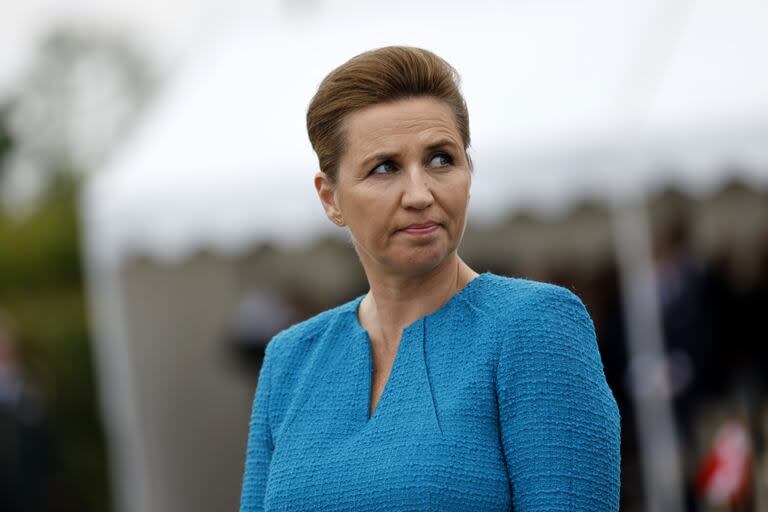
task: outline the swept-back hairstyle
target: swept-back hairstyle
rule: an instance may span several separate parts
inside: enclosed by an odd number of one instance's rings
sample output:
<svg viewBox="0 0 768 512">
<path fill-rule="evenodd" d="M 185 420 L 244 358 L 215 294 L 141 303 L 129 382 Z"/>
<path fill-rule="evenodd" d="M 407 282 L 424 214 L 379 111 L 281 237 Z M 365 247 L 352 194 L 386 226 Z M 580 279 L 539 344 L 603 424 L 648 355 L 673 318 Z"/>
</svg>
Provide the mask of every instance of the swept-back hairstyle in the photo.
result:
<svg viewBox="0 0 768 512">
<path fill-rule="evenodd" d="M 452 111 L 466 151 L 470 144 L 470 135 L 468 113 L 465 101 L 460 91 L 460 77 L 454 68 L 444 60 L 430 51 L 414 47 L 392 46 L 368 51 L 354 57 L 334 70 L 324 78 L 310 103 L 306 118 L 309 139 L 318 158 L 320 168 L 332 182 L 336 181 L 339 162 L 345 150 L 343 126 L 344 119 L 349 113 L 375 105 L 413 97 L 433 97 L 446 103 Z"/>
</svg>

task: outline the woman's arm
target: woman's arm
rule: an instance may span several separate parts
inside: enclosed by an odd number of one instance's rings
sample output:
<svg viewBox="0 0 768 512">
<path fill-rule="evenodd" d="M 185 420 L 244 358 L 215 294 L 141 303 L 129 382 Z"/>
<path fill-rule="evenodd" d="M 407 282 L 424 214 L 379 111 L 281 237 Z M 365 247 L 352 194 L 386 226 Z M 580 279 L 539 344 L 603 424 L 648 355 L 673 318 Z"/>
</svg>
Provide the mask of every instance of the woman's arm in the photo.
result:
<svg viewBox="0 0 768 512">
<path fill-rule="evenodd" d="M 562 287 L 546 285 L 540 288 L 516 318 L 524 318 L 503 335 L 497 374 L 497 386 L 501 434 L 516 512 L 615 512 L 619 510 L 620 472 L 620 416 L 614 397 L 606 382 L 596 342 L 593 323 L 581 301 L 574 294 Z"/>
<path fill-rule="evenodd" d="M 269 417 L 269 400 L 271 389 L 271 369 L 270 344 L 268 344 L 260 372 L 251 414 L 240 506 L 240 512 L 255 512 L 264 510 L 264 500 L 268 471 L 272 455 L 273 447 Z"/>
</svg>

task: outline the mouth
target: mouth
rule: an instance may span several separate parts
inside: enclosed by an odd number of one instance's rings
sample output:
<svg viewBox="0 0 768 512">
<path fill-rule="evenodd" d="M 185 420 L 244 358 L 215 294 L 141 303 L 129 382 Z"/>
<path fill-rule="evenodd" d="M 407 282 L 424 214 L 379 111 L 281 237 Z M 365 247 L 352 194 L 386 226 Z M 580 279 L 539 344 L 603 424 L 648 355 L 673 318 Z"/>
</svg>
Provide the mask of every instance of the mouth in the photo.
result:
<svg viewBox="0 0 768 512">
<path fill-rule="evenodd" d="M 428 235 L 436 231 L 440 224 L 433 222 L 426 222 L 428 223 L 412 224 L 401 230 L 401 231 L 410 235 L 419 236 L 423 236 Z"/>
</svg>

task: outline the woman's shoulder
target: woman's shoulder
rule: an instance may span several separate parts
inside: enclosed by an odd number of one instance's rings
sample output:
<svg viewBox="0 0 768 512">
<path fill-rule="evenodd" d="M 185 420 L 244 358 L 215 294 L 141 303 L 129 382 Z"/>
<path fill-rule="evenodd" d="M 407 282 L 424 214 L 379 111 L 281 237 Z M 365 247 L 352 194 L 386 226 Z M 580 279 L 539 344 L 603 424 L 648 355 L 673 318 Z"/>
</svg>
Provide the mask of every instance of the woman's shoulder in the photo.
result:
<svg viewBox="0 0 768 512">
<path fill-rule="evenodd" d="M 510 277 L 488 273 L 482 274 L 484 286 L 478 287 L 476 292 L 469 298 L 474 305 L 497 319 L 519 320 L 523 317 L 541 318 L 542 313 L 547 314 L 557 313 L 566 315 L 585 312 L 585 306 L 577 294 L 565 287 L 551 283 L 518 277 Z"/>
<path fill-rule="evenodd" d="M 557 353 L 562 354 L 567 353 L 576 358 L 590 361 L 591 367 L 596 368 L 600 367 L 594 325 L 585 305 L 576 293 L 562 286 L 550 283 L 525 279 L 495 276 L 485 288 L 486 311 L 493 316 L 495 326 L 502 335 L 501 351 L 507 350 L 511 353 L 536 353 L 546 355 L 540 361 L 547 362 L 550 354 Z"/>
<path fill-rule="evenodd" d="M 312 345 L 312 342 L 330 331 L 346 328 L 350 328 L 355 325 L 350 321 L 358 303 L 362 297 L 358 297 L 343 304 L 321 312 L 309 318 L 294 324 L 286 328 L 274 335 L 267 345 L 266 350 L 271 359 L 288 357 L 298 351 L 302 352 Z"/>
</svg>

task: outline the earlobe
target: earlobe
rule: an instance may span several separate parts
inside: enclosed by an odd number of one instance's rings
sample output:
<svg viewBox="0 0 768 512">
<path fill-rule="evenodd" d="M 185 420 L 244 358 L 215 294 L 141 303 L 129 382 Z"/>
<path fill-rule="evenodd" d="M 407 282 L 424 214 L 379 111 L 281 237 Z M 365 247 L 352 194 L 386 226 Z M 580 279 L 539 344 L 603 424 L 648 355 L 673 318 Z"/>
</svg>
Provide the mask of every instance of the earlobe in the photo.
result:
<svg viewBox="0 0 768 512">
<path fill-rule="evenodd" d="M 327 216 L 331 221 L 340 226 L 344 225 L 343 219 L 337 204 L 335 192 L 335 186 L 331 183 L 329 178 L 322 170 L 315 174 L 314 182 L 316 190 Z"/>
</svg>

